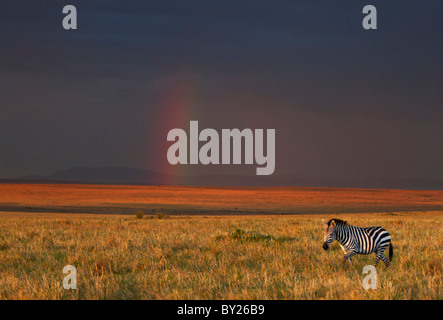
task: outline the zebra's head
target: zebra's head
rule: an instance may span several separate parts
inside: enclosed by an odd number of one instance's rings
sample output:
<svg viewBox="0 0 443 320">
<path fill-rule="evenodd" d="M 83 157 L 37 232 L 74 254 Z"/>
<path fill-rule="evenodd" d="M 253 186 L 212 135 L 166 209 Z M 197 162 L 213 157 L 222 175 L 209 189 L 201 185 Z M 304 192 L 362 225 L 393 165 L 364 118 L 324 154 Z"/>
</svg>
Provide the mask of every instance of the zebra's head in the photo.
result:
<svg viewBox="0 0 443 320">
<path fill-rule="evenodd" d="M 334 230 L 336 223 L 334 219 L 332 219 L 327 222 L 324 220 L 322 220 L 324 228 L 324 239 L 323 248 L 324 250 L 328 250 L 330 243 L 334 241 L 336 236 Z"/>
</svg>

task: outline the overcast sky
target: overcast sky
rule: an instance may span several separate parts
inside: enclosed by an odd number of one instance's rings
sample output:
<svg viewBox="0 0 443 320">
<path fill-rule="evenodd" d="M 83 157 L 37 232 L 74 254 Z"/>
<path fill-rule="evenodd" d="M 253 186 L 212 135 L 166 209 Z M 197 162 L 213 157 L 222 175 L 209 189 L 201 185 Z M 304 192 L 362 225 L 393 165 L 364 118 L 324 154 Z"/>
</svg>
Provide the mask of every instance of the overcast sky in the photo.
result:
<svg viewBox="0 0 443 320">
<path fill-rule="evenodd" d="M 443 62 L 443 1 L 314 1 L 229 1 L 190 1 L 186 0 L 136 1 L 23 1 L 3 1 L 0 15 L 0 178 L 10 178 L 30 174 L 46 175 L 58 170 L 80 166 L 128 166 L 172 172 L 166 157 L 168 131 L 178 126 L 187 130 L 190 120 L 198 120 L 201 128 L 271 128 L 276 130 L 276 174 L 299 174 L 327 177 L 355 178 L 368 177 L 405 177 L 443 179 Z M 224 166 L 194 166 L 185 170 L 187 174 L 206 173 L 255 174 L 256 165 L 246 167 Z M 76 5 L 79 29 L 67 31 L 62 28 L 62 7 L 68 4 Z M 379 29 L 366 31 L 362 26 L 362 8 L 367 4 L 376 5 Z"/>
</svg>

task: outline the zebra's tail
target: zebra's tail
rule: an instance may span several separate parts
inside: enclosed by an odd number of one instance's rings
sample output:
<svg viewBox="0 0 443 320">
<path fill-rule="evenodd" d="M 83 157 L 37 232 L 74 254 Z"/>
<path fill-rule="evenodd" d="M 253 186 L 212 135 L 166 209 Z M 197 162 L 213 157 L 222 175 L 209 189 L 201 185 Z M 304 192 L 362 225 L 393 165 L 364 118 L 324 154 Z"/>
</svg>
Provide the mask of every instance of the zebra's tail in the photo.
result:
<svg viewBox="0 0 443 320">
<path fill-rule="evenodd" d="M 391 241 L 389 248 L 389 261 L 391 261 L 393 257 L 393 246 Z"/>
</svg>

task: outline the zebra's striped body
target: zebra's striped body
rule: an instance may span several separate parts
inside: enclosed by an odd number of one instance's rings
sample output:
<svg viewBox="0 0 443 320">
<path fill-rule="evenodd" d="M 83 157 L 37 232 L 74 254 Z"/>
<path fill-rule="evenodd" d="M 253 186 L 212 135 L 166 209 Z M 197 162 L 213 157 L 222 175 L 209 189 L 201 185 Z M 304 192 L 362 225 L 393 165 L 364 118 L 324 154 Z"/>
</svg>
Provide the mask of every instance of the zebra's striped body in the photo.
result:
<svg viewBox="0 0 443 320">
<path fill-rule="evenodd" d="M 327 250 L 332 241 L 337 240 L 345 253 L 344 262 L 348 259 L 351 263 L 351 257 L 357 254 L 370 254 L 376 252 L 375 267 L 381 259 L 385 264 L 388 268 L 390 264 L 384 253 L 385 249 L 390 245 L 389 256 L 389 260 L 391 260 L 393 255 L 393 248 L 391 242 L 391 238 L 388 232 L 384 229 L 380 227 L 359 227 L 348 225 L 346 222 L 339 219 L 331 219 L 329 222 L 325 223 L 325 229 L 323 249 Z"/>
</svg>

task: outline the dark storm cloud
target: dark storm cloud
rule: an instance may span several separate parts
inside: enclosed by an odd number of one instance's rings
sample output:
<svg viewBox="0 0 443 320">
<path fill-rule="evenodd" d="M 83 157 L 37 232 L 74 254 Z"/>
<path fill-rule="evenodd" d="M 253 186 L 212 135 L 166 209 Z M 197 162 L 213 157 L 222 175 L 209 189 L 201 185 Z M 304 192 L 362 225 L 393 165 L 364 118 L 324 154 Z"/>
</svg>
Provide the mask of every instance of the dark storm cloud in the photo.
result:
<svg viewBox="0 0 443 320">
<path fill-rule="evenodd" d="M 128 165 L 156 169 L 150 155 L 160 139 L 166 143 L 166 132 L 158 132 L 159 96 L 170 93 L 184 79 L 192 79 L 197 88 L 192 97 L 193 113 L 188 114 L 208 127 L 221 128 L 240 127 L 277 128 L 277 172 L 355 177 L 361 175 L 428 177 L 443 179 L 441 138 L 443 131 L 441 127 L 443 24 L 440 16 L 443 6 L 439 1 L 371 1 L 378 9 L 378 31 L 364 31 L 361 24 L 364 1 L 164 1 L 69 1 L 78 9 L 78 31 L 64 31 L 61 25 L 63 1 L 7 1 L 0 12 L 2 48 L 0 52 L 0 129 L 2 150 L 0 176 L 9 177 L 30 173 L 47 173 L 72 166 Z"/>
</svg>

